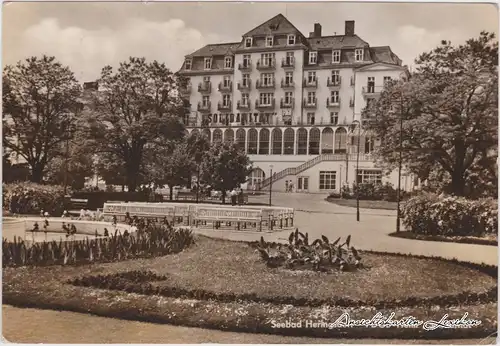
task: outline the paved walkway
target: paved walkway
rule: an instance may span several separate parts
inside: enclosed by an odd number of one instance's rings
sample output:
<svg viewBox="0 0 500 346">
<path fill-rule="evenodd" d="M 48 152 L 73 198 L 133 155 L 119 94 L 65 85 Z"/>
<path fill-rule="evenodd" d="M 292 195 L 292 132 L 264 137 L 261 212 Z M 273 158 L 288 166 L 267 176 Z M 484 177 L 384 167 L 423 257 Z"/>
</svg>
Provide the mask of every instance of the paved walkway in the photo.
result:
<svg viewBox="0 0 500 346">
<path fill-rule="evenodd" d="M 273 193 L 272 198 L 272 204 L 282 206 L 295 208 L 295 226 L 303 232 L 309 232 L 309 239 L 319 238 L 323 235 L 327 236 L 330 240 L 351 235 L 353 244 L 357 249 L 396 252 L 429 256 L 438 256 L 446 258 L 456 258 L 460 260 L 479 263 L 498 264 L 498 248 L 493 246 L 415 240 L 391 237 L 387 234 L 394 232 L 396 228 L 396 212 L 390 210 L 360 209 L 360 222 L 356 222 L 356 209 L 337 205 L 324 200 L 325 196 L 321 194 Z M 284 241 L 288 239 L 289 231 L 282 231 L 270 233 L 204 230 L 198 232 L 206 235 L 235 240 L 258 240 L 262 235 L 266 241 Z M 268 194 L 261 196 L 250 196 L 249 201 L 254 202 L 267 202 L 269 198 Z"/>
</svg>

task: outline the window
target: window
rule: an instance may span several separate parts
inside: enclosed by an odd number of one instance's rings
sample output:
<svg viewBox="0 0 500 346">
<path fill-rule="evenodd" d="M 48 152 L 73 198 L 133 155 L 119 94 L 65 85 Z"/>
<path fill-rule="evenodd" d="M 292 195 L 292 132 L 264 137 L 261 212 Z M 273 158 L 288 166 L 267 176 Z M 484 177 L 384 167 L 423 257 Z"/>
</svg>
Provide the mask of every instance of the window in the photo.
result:
<svg viewBox="0 0 500 346">
<path fill-rule="evenodd" d="M 245 48 L 249 48 L 252 47 L 252 39 L 251 37 L 247 37 L 246 39 L 245 37 L 245 43 L 244 41 Z"/>
<path fill-rule="evenodd" d="M 371 153 L 374 149 L 374 139 L 369 137 L 368 137 L 366 138 L 365 139 L 365 153 Z"/>
<path fill-rule="evenodd" d="M 322 190 L 332 190 L 336 188 L 336 171 L 320 171 L 320 177 L 319 189 Z"/>
<path fill-rule="evenodd" d="M 382 182 L 382 172 L 381 170 L 373 169 L 366 169 L 362 170 L 358 170 L 357 173 L 357 183 L 366 183 L 381 184 Z"/>
<path fill-rule="evenodd" d="M 291 128 L 287 128 L 284 132 L 283 140 L 284 144 L 284 149 L 283 151 L 284 155 L 292 155 L 294 154 L 295 136 L 294 130 Z"/>
<path fill-rule="evenodd" d="M 330 123 L 334 125 L 337 125 L 338 123 L 338 112 L 331 112 L 330 115 Z"/>
<path fill-rule="evenodd" d="M 192 66 L 192 60 L 190 59 L 186 59 L 185 62 L 185 70 L 191 70 Z"/>
<path fill-rule="evenodd" d="M 339 84 L 340 80 L 340 71 L 338 70 L 332 70 L 331 75 L 332 83 L 336 85 Z"/>
<path fill-rule="evenodd" d="M 355 52 L 355 61 L 358 62 L 363 61 L 363 49 L 356 49 Z"/>
<path fill-rule="evenodd" d="M 277 155 L 281 155 L 282 153 L 282 133 L 281 129 L 277 128 L 274 128 L 272 132 L 272 154 Z"/>
<path fill-rule="evenodd" d="M 203 79 L 204 84 L 205 83 L 209 83 L 210 81 L 210 76 L 204 76 Z"/>
<path fill-rule="evenodd" d="M 207 69 L 211 69 L 212 61 L 213 60 L 209 57 L 206 57 L 204 60 L 204 68 Z"/>
<path fill-rule="evenodd" d="M 264 128 L 260 130 L 259 135 L 259 154 L 262 155 L 268 155 L 269 153 L 270 137 L 270 133 L 268 129 Z"/>
<path fill-rule="evenodd" d="M 242 74 L 242 84 L 244 87 L 248 87 L 250 83 L 250 75 L 248 74 Z"/>
<path fill-rule="evenodd" d="M 274 94 L 272 93 L 261 93 L 259 97 L 260 103 L 262 105 L 271 105 L 272 101 L 274 97 Z"/>
<path fill-rule="evenodd" d="M 256 129 L 250 129 L 248 132 L 248 154 L 257 154 L 257 150 L 258 134 Z"/>
<path fill-rule="evenodd" d="M 316 72 L 310 72 L 312 71 L 308 72 L 308 83 L 312 83 L 316 82 Z"/>
<path fill-rule="evenodd" d="M 261 75 L 261 84 L 264 86 L 272 86 L 273 84 L 274 78 L 274 74 L 272 73 L 264 73 L 262 74 Z"/>
<path fill-rule="evenodd" d="M 314 125 L 315 123 L 315 113 L 307 113 L 307 124 L 310 125 Z"/>
<path fill-rule="evenodd" d="M 332 62 L 335 63 L 340 63 L 341 51 L 339 50 L 334 50 L 332 53 Z"/>
<path fill-rule="evenodd" d="M 244 106 L 248 106 L 249 102 L 249 94 L 247 93 L 242 93 L 241 96 L 241 104 Z"/>
<path fill-rule="evenodd" d="M 307 97 L 307 104 L 315 104 L 316 98 L 316 92 L 312 91 L 313 92 L 308 92 Z"/>
<path fill-rule="evenodd" d="M 292 85 L 293 83 L 293 72 L 286 72 L 285 77 L 285 85 Z"/>
<path fill-rule="evenodd" d="M 209 96 L 203 96 L 202 101 L 204 107 L 208 107 L 209 103 Z"/>
<path fill-rule="evenodd" d="M 273 36 L 270 36 L 266 37 L 266 47 L 272 47 L 273 45 Z"/>
<path fill-rule="evenodd" d="M 265 54 L 261 54 L 261 59 L 263 66 L 272 66 L 274 59 L 274 53 L 263 53 Z"/>
<path fill-rule="evenodd" d="M 231 79 L 231 77 L 229 76 L 224 76 L 223 81 L 223 86 L 226 88 L 230 87 Z"/>
<path fill-rule="evenodd" d="M 289 66 L 293 64 L 294 62 L 294 52 L 287 52 L 286 55 L 286 65 Z"/>
<path fill-rule="evenodd" d="M 227 95 L 223 95 L 223 106 L 225 107 L 229 107 L 231 102 L 231 96 L 226 94 Z"/>
<path fill-rule="evenodd" d="M 288 35 L 287 42 L 288 45 L 295 45 L 295 35 L 291 34 L 292 35 Z"/>
<path fill-rule="evenodd" d="M 249 55 L 243 55 L 243 67 L 249 67 L 251 63 L 251 56 Z"/>
<path fill-rule="evenodd" d="M 375 91 L 375 77 L 368 77 L 367 82 L 367 92 L 370 93 L 374 93 Z"/>
<path fill-rule="evenodd" d="M 227 68 L 232 68 L 232 64 L 233 58 L 231 57 L 225 57 L 224 63 L 224 67 Z"/>
<path fill-rule="evenodd" d="M 248 181 L 250 186 L 256 186 L 260 184 L 265 178 L 265 174 L 263 170 L 259 168 L 255 168 L 251 173 Z"/>
<path fill-rule="evenodd" d="M 309 52 L 309 64 L 316 64 L 317 62 L 317 52 Z"/>
<path fill-rule="evenodd" d="M 383 77 L 384 85 L 386 85 L 392 81 L 392 78 L 389 76 L 385 76 Z"/>
<path fill-rule="evenodd" d="M 290 105 L 292 102 L 293 97 L 293 93 L 291 92 L 285 92 L 285 99 L 284 97 L 285 103 L 286 105 Z"/>
<path fill-rule="evenodd" d="M 339 92 L 337 91 L 331 91 L 331 95 L 330 99 L 331 103 L 338 103 L 339 101 Z"/>
</svg>

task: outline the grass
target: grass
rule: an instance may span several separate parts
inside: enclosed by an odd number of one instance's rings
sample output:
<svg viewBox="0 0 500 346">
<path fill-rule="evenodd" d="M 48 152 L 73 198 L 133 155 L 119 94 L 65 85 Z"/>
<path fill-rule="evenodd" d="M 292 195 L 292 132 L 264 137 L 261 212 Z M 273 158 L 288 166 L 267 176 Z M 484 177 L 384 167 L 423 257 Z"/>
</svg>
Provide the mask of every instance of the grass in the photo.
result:
<svg viewBox="0 0 500 346">
<path fill-rule="evenodd" d="M 351 273 L 340 272 L 331 274 L 307 272 L 298 272 L 267 268 L 258 255 L 248 244 L 199 237 L 196 245 L 180 253 L 156 258 L 77 266 L 67 266 L 3 268 L 3 285 L 4 303 L 17 306 L 45 308 L 94 313 L 98 315 L 145 321 L 230 330 L 307 336 L 334 337 L 458 337 L 474 337 L 496 330 L 496 301 L 470 305 L 459 304 L 443 309 L 438 306 L 405 306 L 394 309 L 382 309 L 367 305 L 360 308 L 325 305 L 317 306 L 297 306 L 235 299 L 228 301 L 189 299 L 172 296 L 146 295 L 116 290 L 106 290 L 67 284 L 68 280 L 89 276 L 114 274 L 136 270 L 151 270 L 157 274 L 166 276 L 167 280 L 150 283 L 159 287 L 193 291 L 200 290 L 217 293 L 251 294 L 278 302 L 280 297 L 315 299 L 325 299 L 339 297 L 365 301 L 427 297 L 435 297 L 468 291 L 480 293 L 496 286 L 496 280 L 488 275 L 455 263 L 431 259 L 362 253 L 363 261 L 370 269 Z M 444 313 L 449 313 L 451 318 L 462 316 L 464 311 L 469 312 L 469 318 L 481 319 L 483 323 L 480 329 L 427 332 L 405 328 L 379 329 L 272 329 L 271 321 L 310 319 L 328 321 L 336 320 L 344 311 L 348 311 L 356 318 L 370 318 L 378 311 L 389 315 L 394 310 L 400 317 L 412 315 L 422 319 L 440 319 Z"/>
<path fill-rule="evenodd" d="M 397 210 L 397 202 L 382 201 L 374 200 L 375 201 L 369 200 L 360 200 L 359 202 L 360 208 L 371 209 L 395 210 Z M 326 201 L 342 206 L 357 208 L 356 207 L 357 202 L 356 199 L 341 199 L 337 198 L 327 197 Z"/>
<path fill-rule="evenodd" d="M 429 241 L 447 242 L 462 243 L 494 246 L 498 246 L 498 236 L 495 234 L 488 234 L 483 237 L 465 236 L 452 236 L 430 235 L 417 234 L 409 231 L 405 231 L 403 232 L 394 232 L 389 234 L 389 236 L 402 238 L 407 239 L 411 239 Z"/>
</svg>

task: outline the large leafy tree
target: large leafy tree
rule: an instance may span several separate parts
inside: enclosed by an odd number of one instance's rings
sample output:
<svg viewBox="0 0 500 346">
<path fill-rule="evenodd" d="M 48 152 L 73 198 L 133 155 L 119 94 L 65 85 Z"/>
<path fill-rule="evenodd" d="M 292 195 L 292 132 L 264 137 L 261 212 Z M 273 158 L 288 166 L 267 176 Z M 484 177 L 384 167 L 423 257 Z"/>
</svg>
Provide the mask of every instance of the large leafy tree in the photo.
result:
<svg viewBox="0 0 500 346">
<path fill-rule="evenodd" d="M 196 178 L 197 183 L 196 202 L 198 202 L 199 198 L 199 193 L 201 176 L 202 172 L 202 165 L 204 157 L 210 148 L 210 143 L 207 137 L 203 134 L 199 132 L 195 131 L 186 137 L 186 147 L 189 154 L 192 165 L 192 170 L 193 174 Z"/>
<path fill-rule="evenodd" d="M 382 142 L 375 152 L 380 162 L 390 168 L 396 166 L 401 156 L 404 166 L 424 179 L 444 179 L 443 191 L 460 196 L 469 195 L 480 181 L 486 185 L 496 184 L 497 178 L 496 162 L 498 135 L 497 131 L 498 123 L 498 45 L 493 34 L 482 32 L 478 38 L 468 40 L 464 45 L 452 46 L 450 42 L 444 40 L 441 45 L 430 52 L 421 54 L 416 61 L 417 66 L 416 71 L 408 81 L 397 81 L 387 86 L 378 100 L 365 110 L 364 117 L 369 120 L 366 125 Z M 489 191 L 496 190 L 490 186 Z M 400 144 L 400 133 L 403 139 Z"/>
<path fill-rule="evenodd" d="M 246 182 L 248 176 L 252 170 L 251 163 L 248 156 L 233 143 L 227 142 L 217 142 L 212 144 L 210 149 L 203 158 L 202 167 L 202 180 L 214 189 L 222 191 L 223 203 L 225 203 L 226 192 L 239 187 L 242 183 Z"/>
<path fill-rule="evenodd" d="M 6 66 L 3 73 L 3 145 L 26 161 L 31 171 L 30 180 L 38 183 L 42 182 L 48 163 L 55 158 L 63 155 L 64 142 L 72 137 L 74 122 L 81 109 L 79 98 L 81 89 L 70 69 L 58 62 L 54 57 L 44 56 L 40 57 L 32 57 L 18 63 L 14 66 L 10 65 Z"/>
<path fill-rule="evenodd" d="M 139 184 L 149 182 L 141 180 L 141 172 L 145 171 L 147 151 L 154 150 L 156 146 L 171 147 L 173 142 L 181 140 L 184 135 L 184 127 L 180 121 L 184 111 L 183 102 L 177 91 L 178 85 L 176 77 L 165 65 L 156 61 L 148 62 L 143 58 L 135 58 L 131 57 L 128 61 L 122 62 L 116 72 L 109 65 L 103 68 L 98 82 L 99 90 L 93 94 L 90 110 L 85 120 L 90 145 L 94 147 L 97 153 L 105 154 L 116 159 L 124 167 L 127 187 L 129 191 L 135 191 Z"/>
</svg>

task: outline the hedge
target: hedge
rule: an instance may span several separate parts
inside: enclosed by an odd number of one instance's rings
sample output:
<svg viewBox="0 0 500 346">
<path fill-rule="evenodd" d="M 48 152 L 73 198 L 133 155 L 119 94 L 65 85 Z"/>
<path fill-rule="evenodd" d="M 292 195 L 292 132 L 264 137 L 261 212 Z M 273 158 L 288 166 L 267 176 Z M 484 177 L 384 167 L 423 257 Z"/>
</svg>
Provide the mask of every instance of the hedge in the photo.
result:
<svg viewBox="0 0 500 346">
<path fill-rule="evenodd" d="M 86 208 L 88 209 L 95 210 L 103 207 L 104 203 L 108 201 L 138 202 L 146 202 L 150 201 L 148 193 L 144 192 L 119 192 L 97 191 L 80 191 L 72 193 L 72 198 L 79 199 L 86 199 L 88 200 Z M 162 196 L 155 193 L 155 201 L 162 202 Z"/>
<path fill-rule="evenodd" d="M 332 192 L 329 197 L 333 198 L 356 199 L 358 188 L 359 190 L 359 200 L 382 200 L 386 201 L 393 202 L 397 201 L 397 189 L 395 189 L 391 183 L 386 182 L 385 184 L 377 183 L 361 183 L 357 186 L 353 184 L 352 188 L 347 185 L 342 186 L 340 193 L 336 192 Z M 401 199 L 407 198 L 412 194 L 401 189 Z"/>
<path fill-rule="evenodd" d="M 497 234 L 498 230 L 498 201 L 494 199 L 490 198 L 475 200 L 469 200 L 462 197 L 446 196 L 441 196 L 431 193 L 423 193 L 408 200 L 404 205 L 402 211 L 403 223 L 408 231 L 418 234 L 431 235 L 456 236 L 481 236 L 487 233 Z"/>
<path fill-rule="evenodd" d="M 42 210 L 49 213 L 49 215 L 61 215 L 66 208 L 64 191 L 63 187 L 56 185 L 43 185 L 30 182 L 19 182 L 21 183 L 3 184 L 3 204 L 4 208 L 15 214 L 39 214 Z"/>
</svg>

